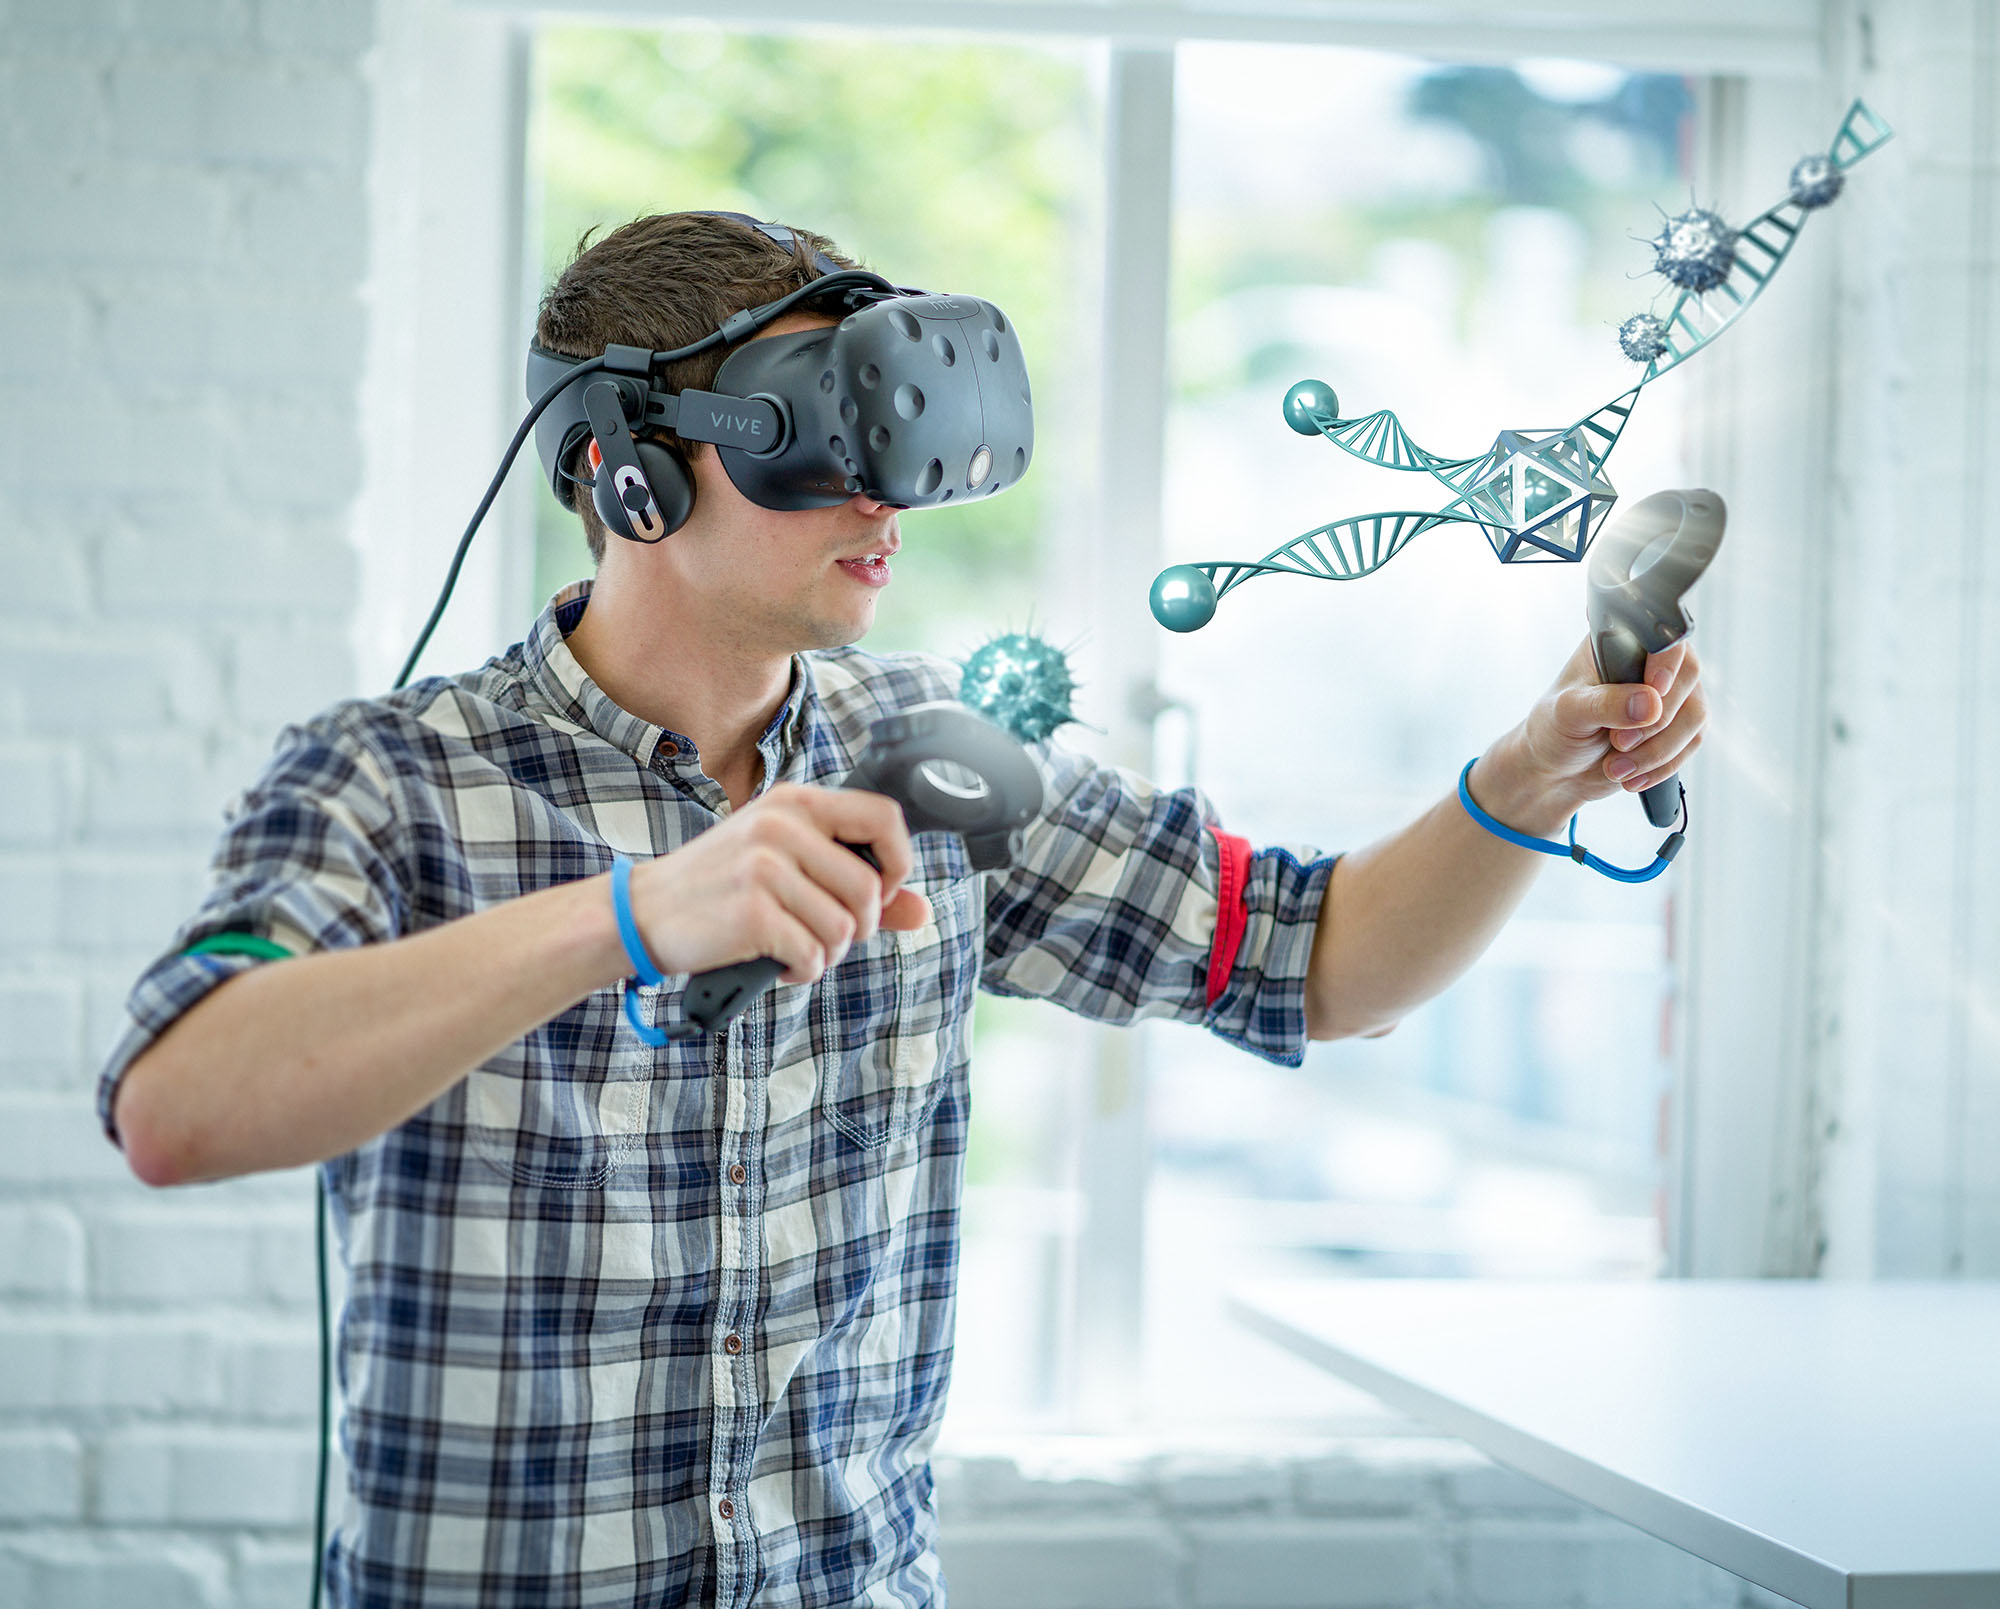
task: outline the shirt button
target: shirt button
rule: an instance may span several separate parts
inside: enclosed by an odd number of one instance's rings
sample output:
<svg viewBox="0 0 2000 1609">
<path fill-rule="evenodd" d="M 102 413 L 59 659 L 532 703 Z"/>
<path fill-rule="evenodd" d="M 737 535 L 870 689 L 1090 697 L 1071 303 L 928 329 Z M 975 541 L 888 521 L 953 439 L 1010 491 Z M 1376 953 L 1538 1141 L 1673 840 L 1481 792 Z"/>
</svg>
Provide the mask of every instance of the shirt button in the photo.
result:
<svg viewBox="0 0 2000 1609">
<path fill-rule="evenodd" d="M 680 752 L 678 744 L 671 740 L 663 740 L 658 744 L 657 752 L 664 757 L 676 757 Z"/>
<path fill-rule="evenodd" d="M 729 1171 L 729 1179 L 733 1184 L 742 1185 L 747 1181 L 747 1169 L 740 1163 L 731 1164 Z"/>
<path fill-rule="evenodd" d="M 724 1340 L 724 1350 L 731 1355 L 735 1355 L 741 1352 L 743 1344 L 739 1335 L 731 1332 Z"/>
<path fill-rule="evenodd" d="M 717 1512 L 722 1519 L 729 1520 L 733 1518 L 735 1511 L 733 1502 L 729 1498 L 724 1497 L 717 1503 Z"/>
</svg>

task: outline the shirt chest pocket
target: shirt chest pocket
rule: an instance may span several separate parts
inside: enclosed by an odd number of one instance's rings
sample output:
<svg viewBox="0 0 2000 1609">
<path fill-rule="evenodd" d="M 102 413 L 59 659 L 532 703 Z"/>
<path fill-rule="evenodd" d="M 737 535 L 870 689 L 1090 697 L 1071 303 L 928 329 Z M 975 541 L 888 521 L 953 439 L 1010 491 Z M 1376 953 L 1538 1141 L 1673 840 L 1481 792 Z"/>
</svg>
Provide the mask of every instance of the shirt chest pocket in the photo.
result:
<svg viewBox="0 0 2000 1609">
<path fill-rule="evenodd" d="M 873 1149 L 914 1130 L 930 1117 L 960 1056 L 960 1041 L 971 1009 L 981 947 L 980 900 L 974 879 L 962 877 L 923 888 L 933 906 L 933 922 L 912 933 L 879 933 L 818 982 L 811 1010 L 814 1055 L 821 1072 L 821 1109 L 833 1127 L 854 1144 Z"/>
<path fill-rule="evenodd" d="M 464 1113 L 473 1150 L 522 1184 L 589 1190 L 603 1185 L 642 1141 L 647 1129 L 649 1100 L 655 1070 L 652 1055 L 623 1025 L 617 989 L 598 991 L 467 1076 Z"/>
</svg>

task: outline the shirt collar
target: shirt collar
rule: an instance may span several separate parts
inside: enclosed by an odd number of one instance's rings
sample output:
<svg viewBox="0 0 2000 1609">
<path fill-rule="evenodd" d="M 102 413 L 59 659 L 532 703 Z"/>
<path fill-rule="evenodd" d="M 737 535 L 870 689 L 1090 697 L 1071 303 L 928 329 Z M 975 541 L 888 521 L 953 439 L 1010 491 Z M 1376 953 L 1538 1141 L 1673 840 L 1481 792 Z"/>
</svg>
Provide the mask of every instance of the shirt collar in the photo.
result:
<svg viewBox="0 0 2000 1609">
<path fill-rule="evenodd" d="M 646 721 L 619 706 L 587 675 L 568 647 L 567 639 L 587 610 L 592 581 L 584 578 L 560 590 L 542 611 L 524 644 L 526 670 L 535 689 L 558 717 L 590 731 L 652 769 L 700 771 L 700 757 L 691 739 Z M 802 656 L 794 655 L 788 695 L 758 739 L 767 787 L 801 760 L 818 704 L 814 680 Z"/>
</svg>

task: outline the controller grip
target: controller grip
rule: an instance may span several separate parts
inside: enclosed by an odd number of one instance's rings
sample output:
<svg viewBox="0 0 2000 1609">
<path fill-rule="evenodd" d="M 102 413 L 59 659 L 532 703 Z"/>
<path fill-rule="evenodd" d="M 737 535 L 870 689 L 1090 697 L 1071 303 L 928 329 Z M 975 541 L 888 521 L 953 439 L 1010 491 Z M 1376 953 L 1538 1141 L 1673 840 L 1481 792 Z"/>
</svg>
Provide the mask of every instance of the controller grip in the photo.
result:
<svg viewBox="0 0 2000 1609">
<path fill-rule="evenodd" d="M 987 720 L 960 705 L 937 702 L 883 717 L 872 723 L 869 750 L 840 787 L 881 793 L 897 803 L 911 834 L 937 830 L 956 834 L 965 845 L 973 870 L 984 872 L 1006 864 L 1019 850 L 1020 830 L 1042 808 L 1043 784 L 1039 769 L 1020 743 Z M 775 982 L 785 969 L 778 960 L 766 957 L 709 970 L 690 979 L 685 996 L 685 1019 L 694 1031 L 718 1031 Z M 929 770 L 933 761 L 970 770 L 980 786 L 974 791 Z M 844 842 L 844 846 L 879 872 L 880 863 L 869 844 Z"/>
<path fill-rule="evenodd" d="M 784 963 L 772 957 L 762 957 L 713 969 L 691 976 L 684 996 L 683 1013 L 686 1020 L 711 1033 L 726 1026 L 783 973 Z M 869 845 L 848 843 L 844 846 L 879 871 L 880 864 Z"/>
<path fill-rule="evenodd" d="M 1637 636 L 1617 624 L 1593 634 L 1592 646 L 1601 682 L 1608 684 L 1635 684 L 1643 681 L 1647 649 Z M 1680 814 L 1681 788 L 1676 776 L 1670 776 L 1642 791 L 1639 796 L 1650 824 L 1661 829 L 1672 827 Z"/>
<path fill-rule="evenodd" d="M 775 958 L 761 957 L 716 968 L 692 976 L 687 985 L 682 1007 L 685 1018 L 707 1032 L 725 1026 L 781 975 L 785 965 Z"/>
<path fill-rule="evenodd" d="M 1649 823 L 1658 829 L 1669 829 L 1677 822 L 1681 807 L 1681 786 L 1676 775 L 1641 791 L 1640 797 Z"/>
</svg>

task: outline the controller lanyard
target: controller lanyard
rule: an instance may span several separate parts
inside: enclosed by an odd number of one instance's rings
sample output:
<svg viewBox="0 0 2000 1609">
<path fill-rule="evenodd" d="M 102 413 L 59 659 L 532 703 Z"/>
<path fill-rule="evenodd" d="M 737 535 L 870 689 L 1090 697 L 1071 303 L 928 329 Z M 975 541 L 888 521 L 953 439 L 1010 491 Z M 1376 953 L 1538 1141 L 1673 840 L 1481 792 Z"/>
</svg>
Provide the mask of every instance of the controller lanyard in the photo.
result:
<svg viewBox="0 0 2000 1609">
<path fill-rule="evenodd" d="M 1608 864 L 1576 841 L 1576 815 L 1570 818 L 1567 844 L 1522 834 L 1493 818 L 1474 801 L 1469 788 L 1469 777 L 1477 758 L 1468 761 L 1458 778 L 1457 795 L 1463 807 L 1478 825 L 1499 838 L 1523 848 L 1551 855 L 1564 856 L 1615 881 L 1631 884 L 1649 882 L 1663 873 L 1684 845 L 1689 813 L 1684 786 L 1680 791 L 1681 828 L 1671 833 L 1656 850 L 1654 862 L 1642 868 L 1623 868 Z"/>
<path fill-rule="evenodd" d="M 702 1037 L 704 1030 L 691 1023 L 671 1023 L 662 1028 L 649 1027 L 640 1015 L 637 995 L 641 987 L 658 988 L 666 979 L 647 950 L 630 907 L 630 881 L 633 863 L 626 855 L 614 854 L 611 881 L 614 914 L 623 948 L 635 971 L 622 985 L 624 1015 L 636 1036 L 647 1045 L 659 1049 L 674 1040 L 690 1040 Z"/>
</svg>

